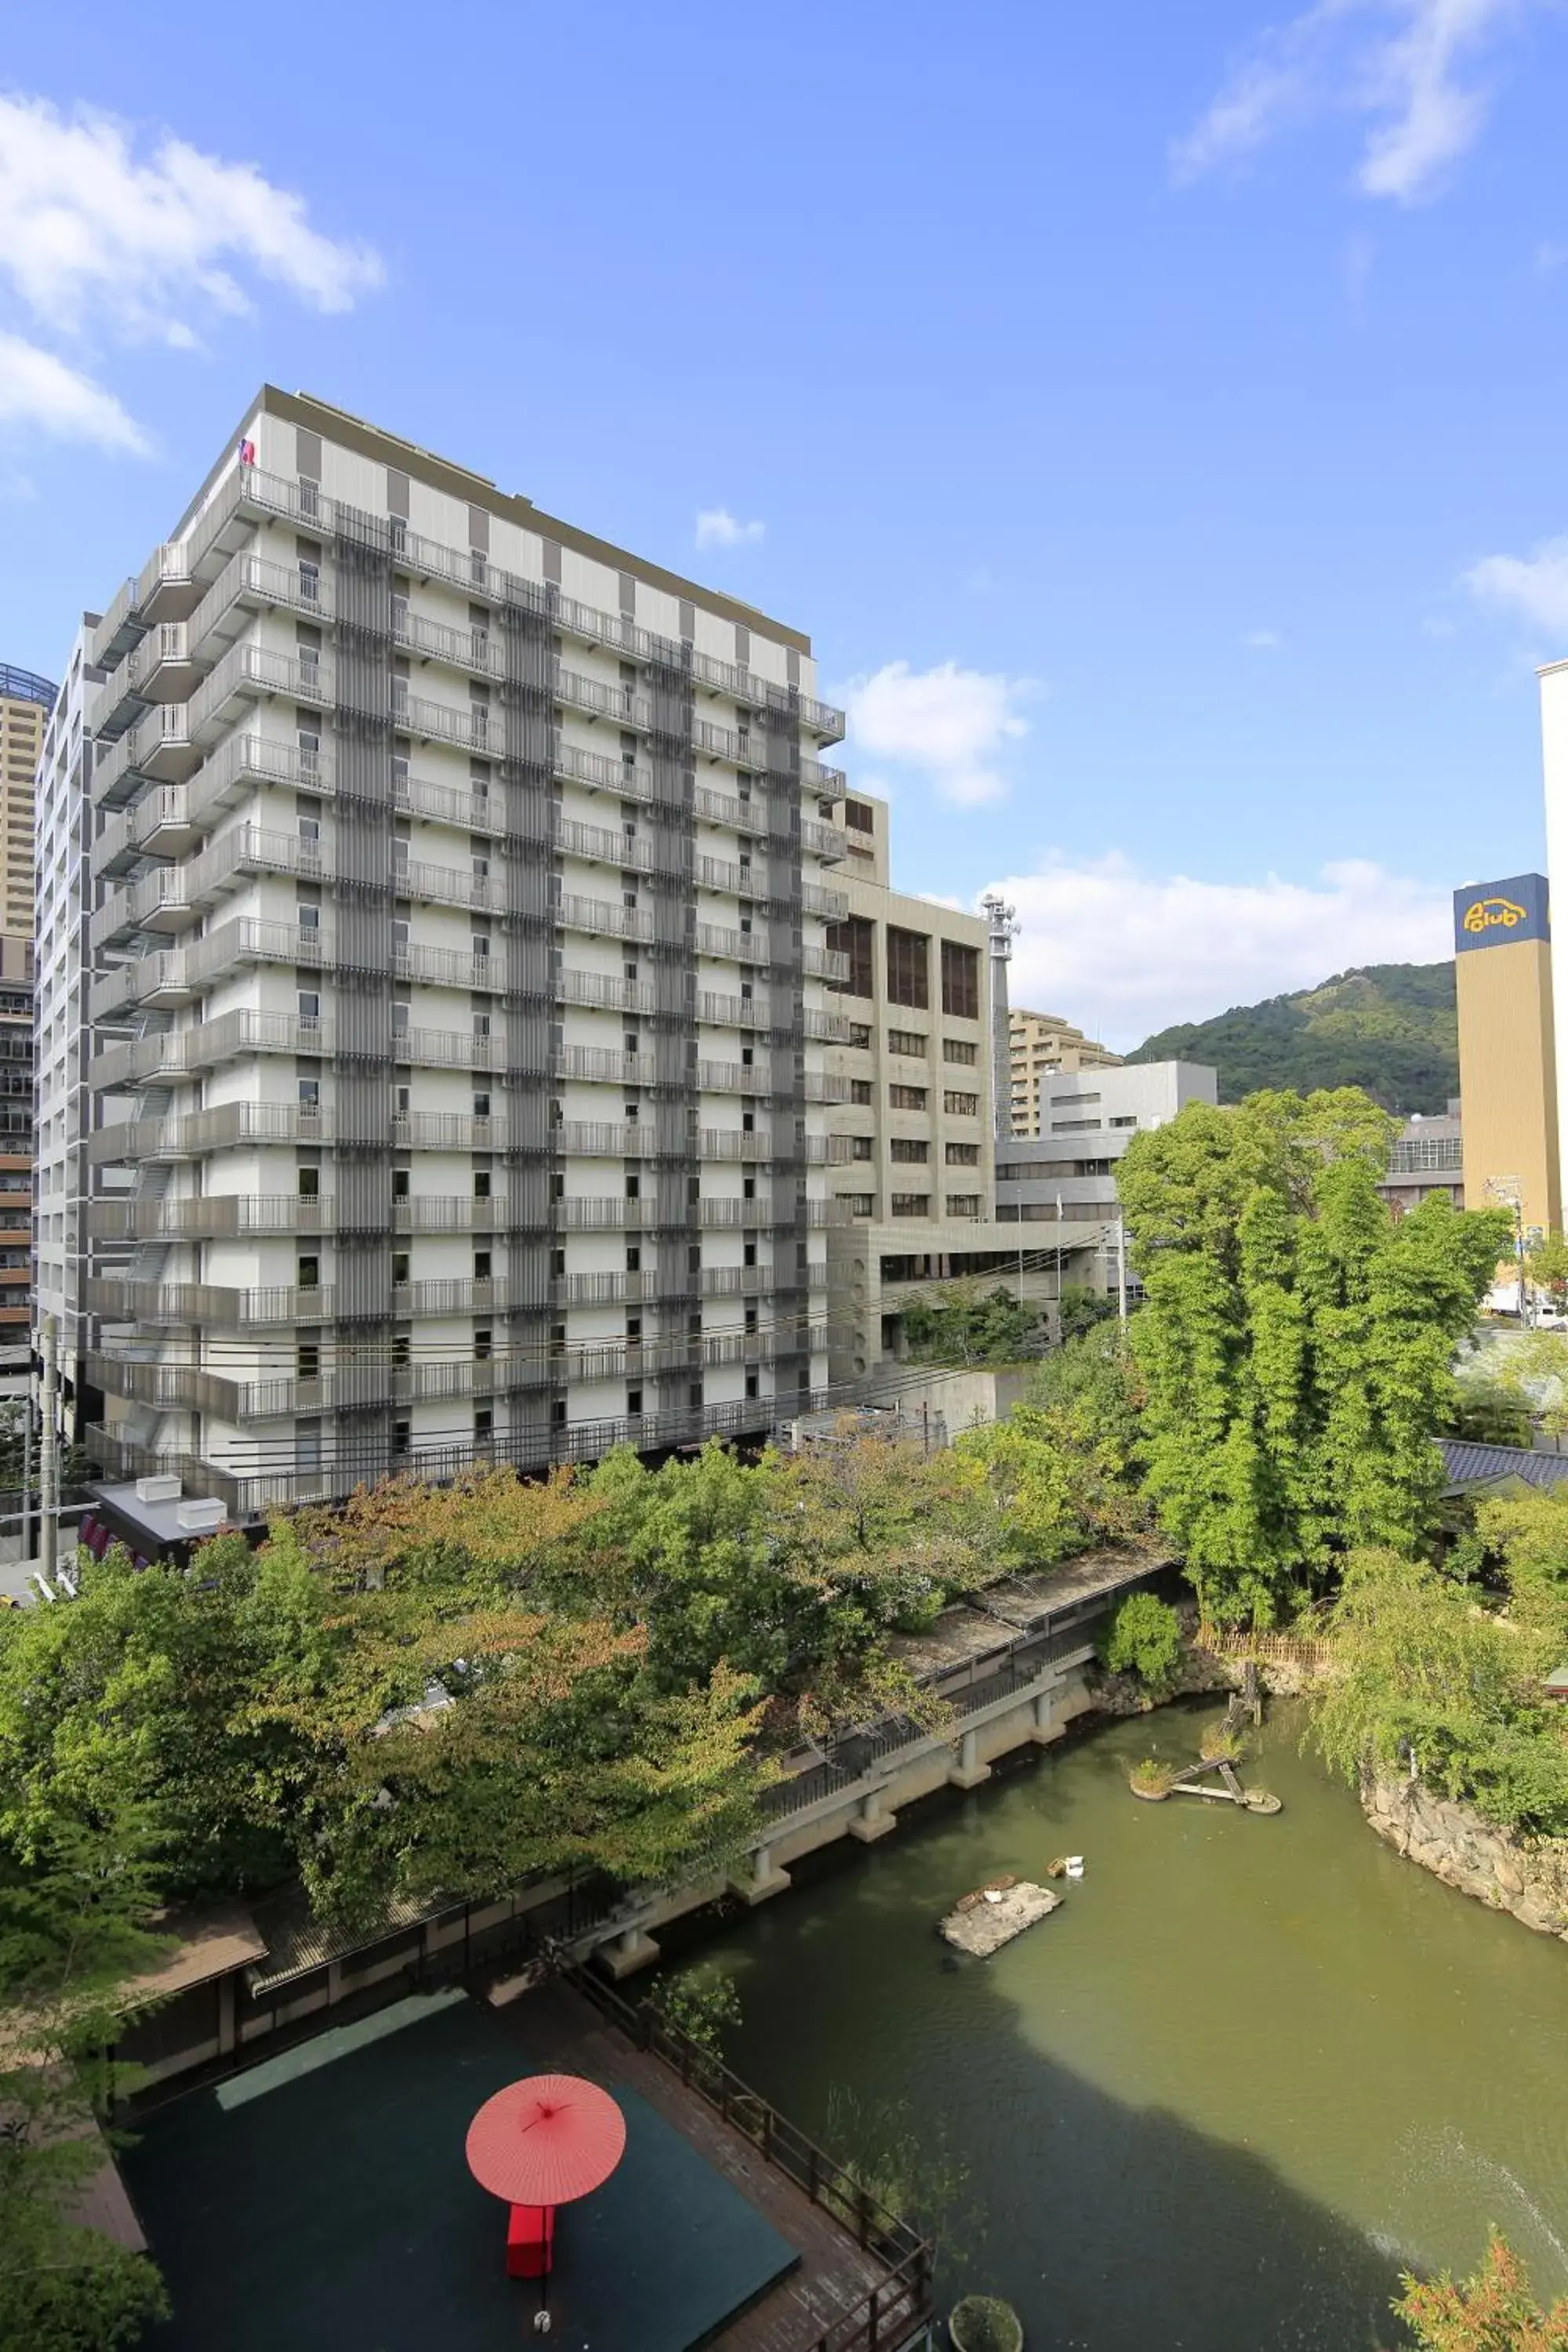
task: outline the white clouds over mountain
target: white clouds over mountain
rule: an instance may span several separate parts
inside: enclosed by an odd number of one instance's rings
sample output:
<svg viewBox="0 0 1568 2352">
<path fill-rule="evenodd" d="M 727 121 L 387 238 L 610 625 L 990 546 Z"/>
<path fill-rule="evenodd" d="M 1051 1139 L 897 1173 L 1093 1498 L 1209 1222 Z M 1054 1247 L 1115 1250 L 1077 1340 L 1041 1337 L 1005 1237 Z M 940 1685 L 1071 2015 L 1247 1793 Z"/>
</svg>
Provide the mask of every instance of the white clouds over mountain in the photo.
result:
<svg viewBox="0 0 1568 2352">
<path fill-rule="evenodd" d="M 1061 1014 L 1125 1048 L 1170 1023 L 1207 1018 L 1231 1006 L 1319 983 L 1342 970 L 1372 962 L 1437 961 L 1451 951 L 1449 892 L 1353 859 L 1326 866 L 1314 884 L 1294 883 L 1271 875 L 1248 884 L 1207 883 L 1184 875 L 1152 876 L 1118 853 L 1090 862 L 1053 861 L 1034 873 L 1006 877 L 994 885 L 1016 908 L 1020 926 L 1012 971 L 1012 1003 Z"/>
</svg>

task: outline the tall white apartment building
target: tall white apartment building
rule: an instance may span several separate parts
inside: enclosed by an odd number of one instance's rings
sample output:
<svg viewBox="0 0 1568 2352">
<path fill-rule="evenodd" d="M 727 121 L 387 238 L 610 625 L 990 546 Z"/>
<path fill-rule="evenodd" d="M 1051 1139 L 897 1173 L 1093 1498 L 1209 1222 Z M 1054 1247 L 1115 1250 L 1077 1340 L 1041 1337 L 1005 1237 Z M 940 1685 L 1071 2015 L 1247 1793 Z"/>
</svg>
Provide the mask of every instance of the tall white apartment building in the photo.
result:
<svg viewBox="0 0 1568 2352">
<path fill-rule="evenodd" d="M 90 1274 L 87 1303 L 100 1329 L 85 1374 L 105 1395 L 99 1455 L 119 1478 L 169 1472 L 242 1520 L 274 1501 L 337 1495 L 389 1470 L 443 1476 L 479 1458 L 535 1467 L 628 1440 L 644 1450 L 767 1429 L 811 1402 L 826 1383 L 827 1107 L 849 1092 L 826 1055 L 847 1033 L 826 926 L 844 919 L 840 774 L 820 760 L 843 721 L 818 699 L 805 636 L 540 512 L 528 499 L 318 402 L 265 387 L 174 531 L 89 633 L 91 811 L 87 1160 L 131 1189 L 89 1204 L 90 1247 L 120 1260 Z M 68 1000 L 70 957 L 62 955 L 41 1020 Z"/>
</svg>

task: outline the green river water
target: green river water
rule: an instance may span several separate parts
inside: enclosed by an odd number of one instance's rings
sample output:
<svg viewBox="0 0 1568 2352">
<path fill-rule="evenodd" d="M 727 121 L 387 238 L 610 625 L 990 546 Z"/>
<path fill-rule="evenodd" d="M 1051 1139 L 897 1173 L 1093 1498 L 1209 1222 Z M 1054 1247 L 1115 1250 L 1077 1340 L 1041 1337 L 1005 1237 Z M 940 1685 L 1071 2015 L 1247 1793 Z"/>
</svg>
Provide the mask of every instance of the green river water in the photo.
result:
<svg viewBox="0 0 1568 2352">
<path fill-rule="evenodd" d="M 1527 2260 L 1538 2293 L 1568 2292 L 1568 1949 L 1453 1893 L 1373 1838 L 1352 1797 L 1300 1752 L 1300 1710 L 1276 1705 L 1245 1777 L 1285 1800 L 1271 1820 L 1185 1797 L 1150 1806 L 1129 1795 L 1128 1768 L 1151 1750 L 1189 1760 L 1212 1706 L 1101 1727 L 1008 1769 L 975 1793 L 930 1800 L 872 1850 L 842 1845 L 797 1867 L 795 1887 L 701 1945 L 735 1979 L 744 2014 L 726 2044 L 735 2069 L 796 2121 L 839 2148 L 900 2105 L 918 2129 L 944 2135 L 984 2222 L 962 2226 L 943 2263 L 943 2299 L 969 2286 L 1005 2294 L 1020 2310 L 1030 2352 L 1080 2346 L 1100 2352 L 1352 2352 L 1400 2340 L 1387 2305 L 1400 2267 L 1473 2266 L 1495 2220 Z M 936 1918 L 964 1890 L 1004 1869 L 1040 1879 L 1050 1858 L 1071 1851 L 1087 1860 L 1061 1910 L 986 1963 L 960 1960 L 935 1937 Z"/>
</svg>

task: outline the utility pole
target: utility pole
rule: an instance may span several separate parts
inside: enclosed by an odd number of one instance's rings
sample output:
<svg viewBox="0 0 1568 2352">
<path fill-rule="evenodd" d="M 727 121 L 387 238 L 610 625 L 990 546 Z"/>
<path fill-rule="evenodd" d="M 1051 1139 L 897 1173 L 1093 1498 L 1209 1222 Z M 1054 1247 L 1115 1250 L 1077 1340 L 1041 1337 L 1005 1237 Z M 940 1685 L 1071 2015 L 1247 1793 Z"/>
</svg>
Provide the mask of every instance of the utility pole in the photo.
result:
<svg viewBox="0 0 1568 2352">
<path fill-rule="evenodd" d="M 58 1323 L 53 1314 L 47 1314 L 42 1320 L 43 1353 L 43 1390 L 40 1450 L 40 1558 L 42 1576 L 52 1588 L 56 1573 L 58 1503 L 58 1456 L 56 1419 Z"/>
<path fill-rule="evenodd" d="M 1524 1252 L 1522 1184 L 1518 1177 L 1506 1175 L 1486 1179 L 1485 1190 L 1490 1200 L 1512 1210 L 1518 1283 L 1518 1312 L 1521 1329 L 1529 1327 L 1528 1291 Z"/>
</svg>

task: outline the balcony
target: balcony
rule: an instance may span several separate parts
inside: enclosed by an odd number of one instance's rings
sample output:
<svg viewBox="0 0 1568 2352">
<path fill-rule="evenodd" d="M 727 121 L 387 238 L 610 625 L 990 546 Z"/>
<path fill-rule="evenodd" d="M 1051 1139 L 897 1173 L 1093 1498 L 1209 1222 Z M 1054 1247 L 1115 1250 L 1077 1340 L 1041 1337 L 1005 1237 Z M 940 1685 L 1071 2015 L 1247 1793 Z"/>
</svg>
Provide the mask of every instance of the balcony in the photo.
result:
<svg viewBox="0 0 1568 2352">
<path fill-rule="evenodd" d="M 88 1207 L 88 1237 L 99 1241 L 211 1239 L 289 1234 L 316 1234 L 386 1228 L 386 1214 L 342 1209 L 335 1194 L 314 1195 L 210 1194 L 175 1199 L 92 1201 Z M 480 1199 L 461 1195 L 416 1195 L 390 1201 L 390 1228 L 400 1235 L 542 1230 L 549 1221 L 549 1207 L 538 1211 L 501 1195 Z"/>
</svg>

